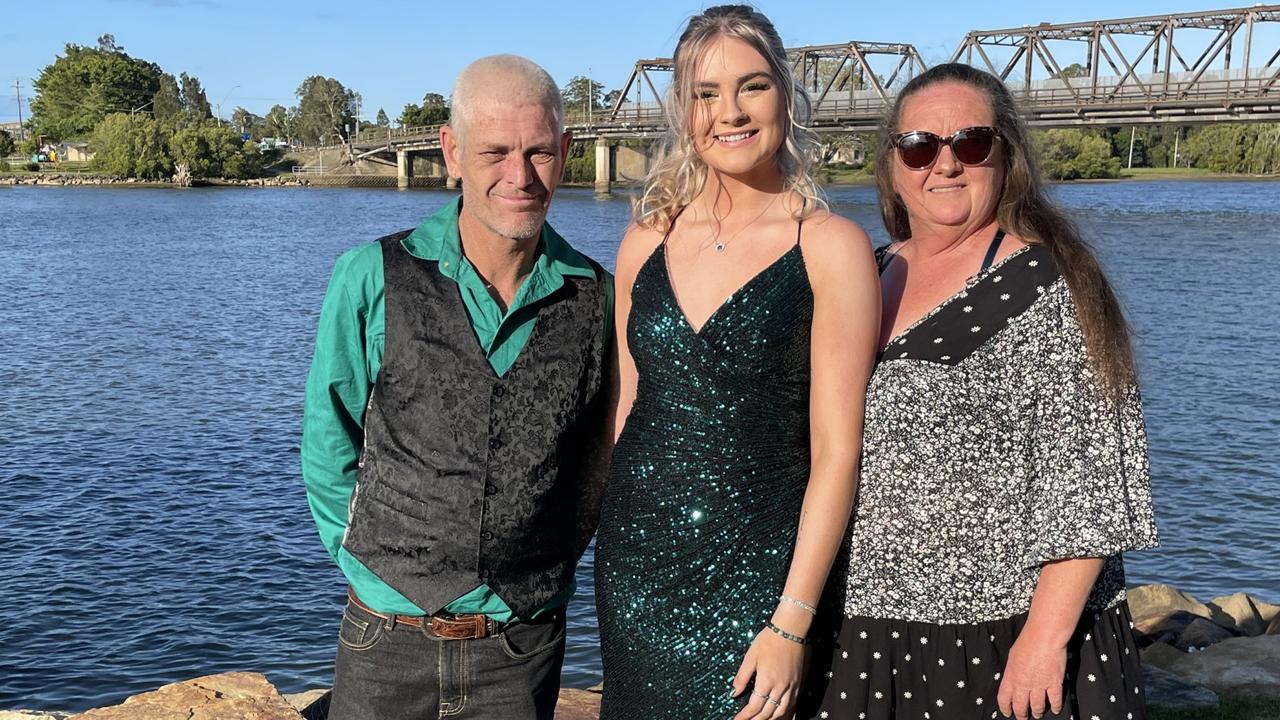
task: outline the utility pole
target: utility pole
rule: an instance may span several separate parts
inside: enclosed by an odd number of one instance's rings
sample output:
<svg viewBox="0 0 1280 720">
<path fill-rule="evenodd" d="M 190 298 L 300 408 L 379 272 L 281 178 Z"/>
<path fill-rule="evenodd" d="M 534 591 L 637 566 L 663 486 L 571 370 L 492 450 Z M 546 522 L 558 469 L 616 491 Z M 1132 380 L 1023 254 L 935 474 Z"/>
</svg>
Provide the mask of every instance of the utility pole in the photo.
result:
<svg viewBox="0 0 1280 720">
<path fill-rule="evenodd" d="M 19 129 L 20 141 L 25 141 L 25 131 L 23 125 L 21 90 L 21 81 L 19 79 L 15 81 L 15 88 L 17 96 L 18 113 Z"/>
</svg>

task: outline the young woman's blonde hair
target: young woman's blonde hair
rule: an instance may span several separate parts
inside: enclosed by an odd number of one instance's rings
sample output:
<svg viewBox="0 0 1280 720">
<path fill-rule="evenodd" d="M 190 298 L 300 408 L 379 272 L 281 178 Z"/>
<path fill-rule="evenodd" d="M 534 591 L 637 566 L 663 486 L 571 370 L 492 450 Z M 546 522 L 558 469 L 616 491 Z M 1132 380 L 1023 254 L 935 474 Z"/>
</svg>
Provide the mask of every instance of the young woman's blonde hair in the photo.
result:
<svg viewBox="0 0 1280 720">
<path fill-rule="evenodd" d="M 644 191 L 634 208 L 635 219 L 638 225 L 666 233 L 675 218 L 704 188 L 709 170 L 695 150 L 690 130 L 693 111 L 695 74 L 698 63 L 715 40 L 726 37 L 735 38 L 748 44 L 765 58 L 784 99 L 784 141 L 775 156 L 787 190 L 797 193 L 805 201 L 795 214 L 803 218 L 826 204 L 810 173 L 818 155 L 818 142 L 815 134 L 806 127 L 812 108 L 810 99 L 804 88 L 796 82 L 783 44 L 773 25 L 762 13 L 747 5 L 722 5 L 709 8 L 691 19 L 678 41 L 673 58 L 674 74 L 665 105 L 669 128 L 656 161 L 646 178 Z"/>
</svg>

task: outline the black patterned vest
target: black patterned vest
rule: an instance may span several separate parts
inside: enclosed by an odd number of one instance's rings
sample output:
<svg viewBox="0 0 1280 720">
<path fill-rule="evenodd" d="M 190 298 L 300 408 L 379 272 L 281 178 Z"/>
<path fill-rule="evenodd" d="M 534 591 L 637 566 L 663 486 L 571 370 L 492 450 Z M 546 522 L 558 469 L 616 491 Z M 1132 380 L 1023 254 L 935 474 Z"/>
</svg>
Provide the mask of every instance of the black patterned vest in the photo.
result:
<svg viewBox="0 0 1280 720">
<path fill-rule="evenodd" d="M 565 277 L 565 285 L 540 304 L 534 330 L 513 366 L 498 378 L 476 338 L 456 283 L 439 272 L 436 263 L 411 256 L 400 244 L 409 231 L 382 238 L 385 280 L 385 346 L 382 364 L 364 418 L 365 443 L 343 547 L 380 578 L 426 612 L 435 612 L 483 583 L 493 589 L 519 617 L 527 617 L 570 584 L 577 559 L 577 524 L 588 439 L 596 435 L 603 421 L 604 273 L 595 262 L 596 278 Z"/>
</svg>

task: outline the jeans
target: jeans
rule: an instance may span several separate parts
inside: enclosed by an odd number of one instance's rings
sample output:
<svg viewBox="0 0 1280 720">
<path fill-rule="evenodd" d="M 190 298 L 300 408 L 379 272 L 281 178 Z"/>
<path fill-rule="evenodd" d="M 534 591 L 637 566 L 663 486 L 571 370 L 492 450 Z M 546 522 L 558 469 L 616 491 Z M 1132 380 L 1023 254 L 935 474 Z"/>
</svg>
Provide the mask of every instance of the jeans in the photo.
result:
<svg viewBox="0 0 1280 720">
<path fill-rule="evenodd" d="M 342 618 L 329 720 L 439 720 L 444 718 L 498 720 L 552 720 L 558 696 L 561 670 L 565 652 L 565 618 L 563 610 L 533 621 L 509 625 L 494 637 L 464 640 L 441 640 L 420 629 L 378 617 L 348 603 Z"/>
</svg>

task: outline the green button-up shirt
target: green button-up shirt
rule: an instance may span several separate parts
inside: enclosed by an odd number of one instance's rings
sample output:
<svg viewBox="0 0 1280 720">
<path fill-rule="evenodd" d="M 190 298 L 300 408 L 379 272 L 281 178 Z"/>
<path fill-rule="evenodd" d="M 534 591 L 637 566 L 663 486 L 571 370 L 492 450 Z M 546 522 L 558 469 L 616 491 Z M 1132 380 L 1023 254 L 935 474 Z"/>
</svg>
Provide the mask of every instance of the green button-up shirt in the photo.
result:
<svg viewBox="0 0 1280 720">
<path fill-rule="evenodd" d="M 361 600 L 375 610 L 387 614 L 421 615 L 426 613 L 378 577 L 342 547 L 351 495 L 356 485 L 365 409 L 380 369 L 384 347 L 384 277 L 381 245 L 374 242 L 351 249 L 338 259 L 321 309 L 314 357 L 306 385 L 301 455 L 302 470 L 310 507 L 323 543 Z M 504 375 L 514 363 L 532 333 L 540 304 L 571 276 L 594 277 L 595 272 L 589 262 L 544 222 L 535 265 L 505 312 L 491 296 L 477 272 L 462 252 L 458 224 L 461 199 L 454 199 L 426 220 L 401 242 L 414 257 L 437 262 L 440 273 L 456 282 L 477 340 L 497 375 Z M 508 605 L 489 587 L 483 584 L 446 606 L 449 613 L 483 613 L 501 622 L 516 619 Z M 572 584 L 533 615 L 564 606 L 575 591 Z M 612 277 L 608 277 L 605 340 L 611 339 Z"/>
</svg>

